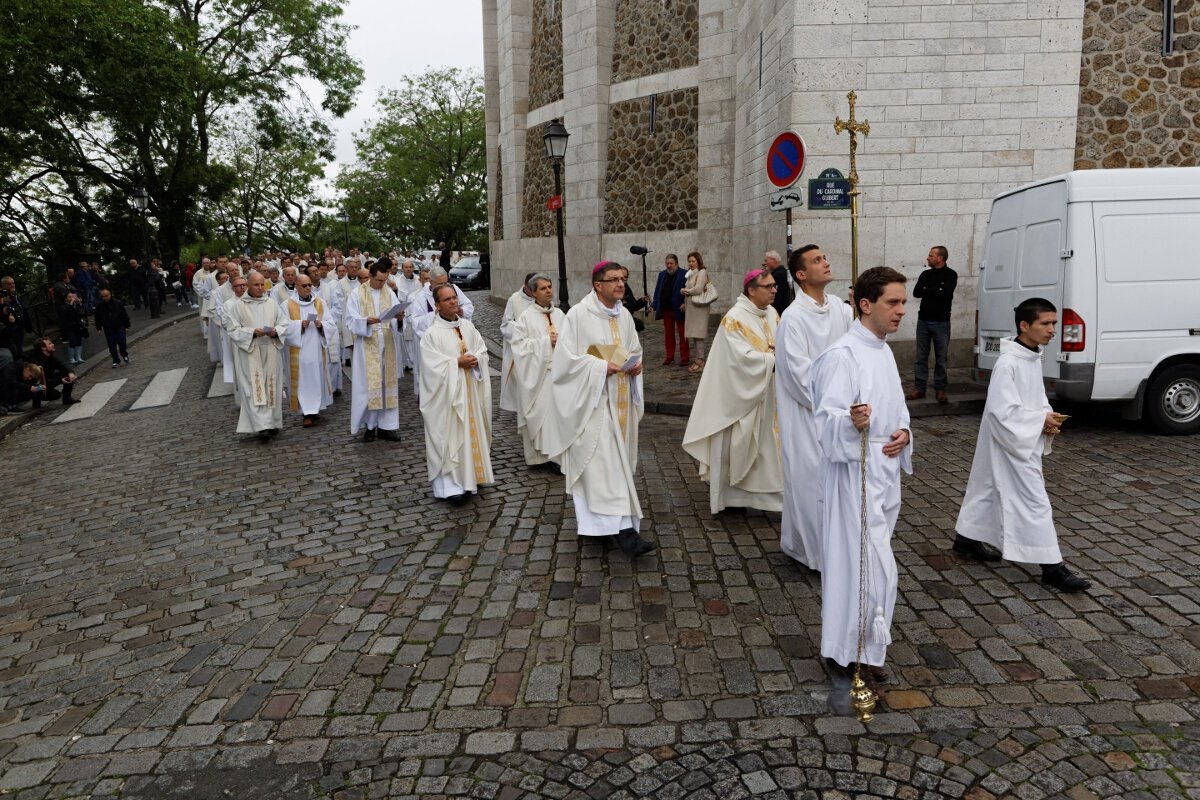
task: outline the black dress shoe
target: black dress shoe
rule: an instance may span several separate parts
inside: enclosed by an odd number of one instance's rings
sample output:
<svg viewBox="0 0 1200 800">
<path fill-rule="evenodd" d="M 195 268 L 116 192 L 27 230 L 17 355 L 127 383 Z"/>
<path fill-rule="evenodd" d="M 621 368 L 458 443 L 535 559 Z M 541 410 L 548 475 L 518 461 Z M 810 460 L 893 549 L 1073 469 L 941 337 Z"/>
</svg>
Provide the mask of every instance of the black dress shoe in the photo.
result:
<svg viewBox="0 0 1200 800">
<path fill-rule="evenodd" d="M 376 439 L 377 433 L 376 429 L 372 428 L 368 428 L 364 431 L 363 438 L 363 442 L 365 443 L 374 441 Z"/>
<path fill-rule="evenodd" d="M 401 437 L 396 430 L 378 429 L 378 438 L 387 441 L 400 441 Z"/>
<path fill-rule="evenodd" d="M 468 497 L 468 493 L 463 493 L 446 498 L 450 504 L 450 505 L 455 507 L 462 506 L 466 501 Z"/>
<path fill-rule="evenodd" d="M 261 430 L 257 432 L 257 436 L 258 440 L 264 442 L 268 441 L 271 437 L 270 430 Z"/>
<path fill-rule="evenodd" d="M 623 553 L 632 557 L 638 557 L 653 551 L 655 546 L 641 537 L 638 533 L 631 528 L 627 528 L 620 531 L 616 536 L 616 543 Z"/>
<path fill-rule="evenodd" d="M 1091 582 L 1077 575 L 1067 568 L 1063 562 L 1055 565 L 1043 565 L 1042 582 L 1061 591 L 1071 593 L 1085 591 L 1091 587 Z"/>
<path fill-rule="evenodd" d="M 996 562 L 1002 560 L 1002 555 L 995 547 L 980 541 L 971 539 L 957 534 L 952 548 L 955 552 L 966 555 L 983 562 Z"/>
<path fill-rule="evenodd" d="M 81 402 L 80 400 L 74 398 L 68 397 L 64 397 L 62 401 L 62 405 L 67 406 L 75 404 Z"/>
</svg>

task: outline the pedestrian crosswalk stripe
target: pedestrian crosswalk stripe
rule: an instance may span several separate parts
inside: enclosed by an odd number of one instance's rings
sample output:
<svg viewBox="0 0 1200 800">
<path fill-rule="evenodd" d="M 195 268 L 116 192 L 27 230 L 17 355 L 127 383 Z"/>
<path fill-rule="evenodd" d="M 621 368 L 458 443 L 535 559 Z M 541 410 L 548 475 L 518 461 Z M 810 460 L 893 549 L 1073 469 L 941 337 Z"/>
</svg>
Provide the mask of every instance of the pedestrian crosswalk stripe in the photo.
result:
<svg viewBox="0 0 1200 800">
<path fill-rule="evenodd" d="M 95 384 L 83 397 L 79 398 L 80 402 L 68 408 L 54 420 L 54 424 L 92 417 L 108 402 L 127 381 L 127 378 Z"/>
<path fill-rule="evenodd" d="M 217 365 L 214 370 L 209 390 L 206 397 L 211 398 L 225 396 L 230 396 L 234 394 L 234 387 L 232 383 L 225 383 L 223 368 L 221 365 Z"/>
<path fill-rule="evenodd" d="M 132 406 L 130 410 L 137 410 L 145 408 L 167 405 L 171 402 L 182 381 L 188 369 L 188 367 L 158 372 L 149 384 Z"/>
</svg>

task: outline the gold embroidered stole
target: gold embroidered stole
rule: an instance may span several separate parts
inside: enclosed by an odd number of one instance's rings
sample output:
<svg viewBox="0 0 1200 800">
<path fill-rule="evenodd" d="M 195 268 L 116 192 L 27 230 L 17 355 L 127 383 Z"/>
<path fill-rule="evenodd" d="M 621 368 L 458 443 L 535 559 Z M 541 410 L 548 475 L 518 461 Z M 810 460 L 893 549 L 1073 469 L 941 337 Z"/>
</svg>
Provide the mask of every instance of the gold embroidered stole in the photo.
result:
<svg viewBox="0 0 1200 800">
<path fill-rule="evenodd" d="M 250 395 L 256 407 L 274 406 L 278 387 L 278 369 L 264 370 L 263 357 L 259 356 L 258 343 L 252 338 L 251 348 L 247 352 L 247 362 L 251 379 Z M 259 327 L 250 308 L 251 302 L 241 301 L 234 306 L 241 326 L 253 330 Z M 273 355 L 269 341 L 260 352 L 269 361 Z"/>
<path fill-rule="evenodd" d="M 618 419 L 622 436 L 628 436 L 628 421 L 630 398 L 629 375 L 624 372 L 620 372 L 615 375 L 617 382 L 617 397 Z M 620 334 L 618 317 L 610 317 L 608 321 L 614 345 L 623 346 Z"/>
<path fill-rule="evenodd" d="M 368 325 L 368 335 L 362 341 L 367 386 L 368 410 L 374 410 L 398 408 L 398 381 L 395 368 L 395 344 L 389 326 L 385 328 L 381 322 L 372 329 Z M 359 285 L 359 305 L 365 317 L 379 317 L 383 310 L 383 290 L 380 290 L 379 303 L 374 303 L 368 282 Z M 383 338 L 382 349 L 379 340 L 381 333 Z"/>
<path fill-rule="evenodd" d="M 289 404 L 291 410 L 296 412 L 299 408 L 299 363 L 301 347 L 289 347 L 289 361 L 291 380 L 291 388 Z M 289 318 L 294 321 L 300 321 L 300 305 L 295 299 L 288 299 L 288 306 Z M 314 306 L 319 318 L 324 316 L 321 298 L 314 298 Z M 323 368 L 322 373 L 328 383 L 328 370 Z M 325 360 L 323 356 L 322 361 L 323 367 Z"/>
<path fill-rule="evenodd" d="M 474 393 L 470 384 L 471 376 L 466 376 L 464 382 L 464 389 L 466 393 L 467 405 L 468 425 L 474 472 L 477 484 L 483 484 L 486 479 L 476 419 Z M 460 355 L 467 355 L 467 347 L 459 326 L 453 328 L 458 337 L 460 348 Z"/>
</svg>

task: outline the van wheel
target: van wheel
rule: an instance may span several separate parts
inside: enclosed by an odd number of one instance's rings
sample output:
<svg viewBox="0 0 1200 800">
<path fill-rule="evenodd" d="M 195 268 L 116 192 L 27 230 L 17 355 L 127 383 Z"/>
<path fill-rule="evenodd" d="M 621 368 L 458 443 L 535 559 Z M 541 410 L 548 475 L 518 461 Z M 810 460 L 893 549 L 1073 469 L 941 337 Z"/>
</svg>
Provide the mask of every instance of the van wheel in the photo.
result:
<svg viewBox="0 0 1200 800">
<path fill-rule="evenodd" d="M 1162 433 L 1169 435 L 1185 435 L 1200 432 L 1200 366 L 1189 364 L 1180 364 L 1165 369 L 1151 383 L 1146 399 L 1146 414 L 1154 426 Z"/>
</svg>

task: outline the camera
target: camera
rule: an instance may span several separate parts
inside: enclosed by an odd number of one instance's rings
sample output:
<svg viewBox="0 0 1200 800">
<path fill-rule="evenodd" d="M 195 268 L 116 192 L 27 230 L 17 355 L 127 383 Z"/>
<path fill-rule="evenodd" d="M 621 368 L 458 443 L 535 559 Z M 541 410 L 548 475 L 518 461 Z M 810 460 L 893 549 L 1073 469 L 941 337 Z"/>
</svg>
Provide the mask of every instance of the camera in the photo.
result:
<svg viewBox="0 0 1200 800">
<path fill-rule="evenodd" d="M 651 252 L 644 246 L 638 245 L 634 245 L 630 247 L 630 253 L 636 256 L 643 256 Z"/>
</svg>

